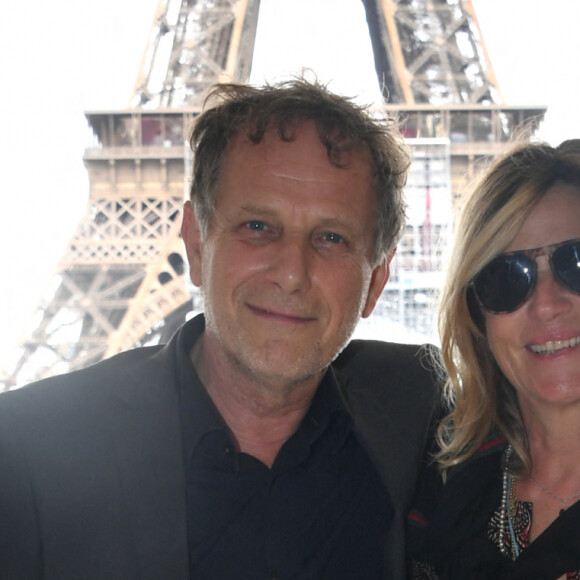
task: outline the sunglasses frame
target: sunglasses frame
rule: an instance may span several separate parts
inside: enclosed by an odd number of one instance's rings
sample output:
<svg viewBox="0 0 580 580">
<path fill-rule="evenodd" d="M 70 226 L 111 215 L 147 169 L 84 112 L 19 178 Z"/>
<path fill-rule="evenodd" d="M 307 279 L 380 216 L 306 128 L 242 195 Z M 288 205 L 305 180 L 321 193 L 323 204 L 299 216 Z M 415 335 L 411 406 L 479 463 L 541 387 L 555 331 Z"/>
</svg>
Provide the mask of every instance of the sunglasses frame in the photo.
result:
<svg viewBox="0 0 580 580">
<path fill-rule="evenodd" d="M 532 294 L 536 286 L 538 275 L 537 258 L 544 255 L 548 257 L 550 269 L 554 278 L 561 286 L 574 293 L 580 294 L 580 289 L 574 289 L 563 279 L 553 262 L 553 254 L 562 247 L 577 244 L 580 252 L 580 238 L 573 238 L 564 241 L 535 248 L 521 250 L 517 250 L 500 254 L 483 267 L 469 282 L 468 287 L 473 293 L 481 309 L 492 314 L 507 314 L 515 311 L 525 304 Z M 528 289 L 525 295 L 519 303 L 514 307 L 509 309 L 495 310 L 486 307 L 481 301 L 476 288 L 477 279 L 485 270 L 497 261 L 516 256 L 524 256 L 529 260 L 530 274 L 530 281 Z"/>
</svg>

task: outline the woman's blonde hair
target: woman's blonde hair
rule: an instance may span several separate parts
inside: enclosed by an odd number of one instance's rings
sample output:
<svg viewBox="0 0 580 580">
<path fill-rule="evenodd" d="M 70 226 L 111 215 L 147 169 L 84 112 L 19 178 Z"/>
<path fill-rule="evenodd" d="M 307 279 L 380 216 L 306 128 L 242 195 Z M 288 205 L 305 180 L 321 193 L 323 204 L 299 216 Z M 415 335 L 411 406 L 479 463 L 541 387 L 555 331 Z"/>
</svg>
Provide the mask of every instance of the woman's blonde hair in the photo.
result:
<svg viewBox="0 0 580 580">
<path fill-rule="evenodd" d="M 470 289 L 470 282 L 481 269 L 504 250 L 517 233 L 536 202 L 556 184 L 565 183 L 580 189 L 580 140 L 569 140 L 554 148 L 544 143 L 531 143 L 520 145 L 493 163 L 480 179 L 466 198 L 456 226 L 455 239 L 440 301 L 439 324 L 442 358 L 448 374 L 445 390 L 446 402 L 451 410 L 439 426 L 437 435 L 440 448 L 437 458 L 443 471 L 466 460 L 475 452 L 494 429 L 500 431 L 514 448 L 515 464 L 520 473 L 527 473 L 530 467 L 527 439 L 516 392 L 497 364 L 487 342 L 484 317 Z"/>
</svg>

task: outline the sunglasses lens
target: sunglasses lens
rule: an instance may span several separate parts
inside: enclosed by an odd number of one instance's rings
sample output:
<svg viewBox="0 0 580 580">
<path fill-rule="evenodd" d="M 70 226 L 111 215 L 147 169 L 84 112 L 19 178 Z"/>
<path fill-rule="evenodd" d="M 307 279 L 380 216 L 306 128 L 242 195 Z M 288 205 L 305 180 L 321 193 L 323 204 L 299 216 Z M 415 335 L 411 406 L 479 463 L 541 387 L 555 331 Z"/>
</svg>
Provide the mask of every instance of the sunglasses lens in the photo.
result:
<svg viewBox="0 0 580 580">
<path fill-rule="evenodd" d="M 488 264 L 474 279 L 473 288 L 480 304 L 485 310 L 494 313 L 504 313 L 513 311 L 523 304 L 527 298 L 534 284 L 535 262 L 523 254 L 501 255 Z"/>
<path fill-rule="evenodd" d="M 569 289 L 580 294 L 580 241 L 575 241 L 566 244 L 555 250 L 552 256 L 551 260 L 555 275 L 557 276 L 562 284 Z"/>
</svg>

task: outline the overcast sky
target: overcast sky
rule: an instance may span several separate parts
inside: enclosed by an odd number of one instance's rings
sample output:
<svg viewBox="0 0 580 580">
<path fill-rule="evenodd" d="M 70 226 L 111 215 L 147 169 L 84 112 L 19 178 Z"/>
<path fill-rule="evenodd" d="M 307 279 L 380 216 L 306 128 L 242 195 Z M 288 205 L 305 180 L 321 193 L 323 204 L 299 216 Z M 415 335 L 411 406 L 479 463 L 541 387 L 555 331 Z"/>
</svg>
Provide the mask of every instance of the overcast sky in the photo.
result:
<svg viewBox="0 0 580 580">
<path fill-rule="evenodd" d="M 0 143 L 2 162 L 0 237 L 3 282 L 0 294 L 0 352 L 15 342 L 46 285 L 87 202 L 88 184 L 81 157 L 88 140 L 83 110 L 120 109 L 127 107 L 158 0 L 30 0 L 5 2 L 0 21 L 0 102 L 3 119 Z M 578 30 L 580 3 L 576 0 L 473 0 L 493 66 L 508 105 L 548 105 L 549 113 L 540 135 L 555 144 L 566 138 L 580 136 L 578 105 L 580 82 L 577 63 L 580 46 Z M 366 103 L 375 91 L 374 70 L 362 3 L 356 0 L 262 0 L 262 5 L 252 79 L 259 80 L 298 71 L 304 66 L 314 69 L 322 81 L 331 81 L 331 88 L 350 95 L 360 94 Z"/>
</svg>

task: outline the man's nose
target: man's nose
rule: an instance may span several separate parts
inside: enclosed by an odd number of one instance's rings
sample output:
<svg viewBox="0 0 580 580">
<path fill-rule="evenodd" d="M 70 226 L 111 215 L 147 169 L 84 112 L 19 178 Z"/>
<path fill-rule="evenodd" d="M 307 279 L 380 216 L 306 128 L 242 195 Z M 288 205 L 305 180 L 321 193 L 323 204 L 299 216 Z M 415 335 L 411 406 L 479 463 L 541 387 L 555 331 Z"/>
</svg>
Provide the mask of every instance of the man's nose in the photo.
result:
<svg viewBox="0 0 580 580">
<path fill-rule="evenodd" d="M 298 235 L 291 236 L 283 235 L 272 246 L 271 261 L 268 274 L 272 282 L 288 293 L 309 290 L 311 283 L 311 269 L 315 251 L 308 240 Z"/>
</svg>

